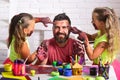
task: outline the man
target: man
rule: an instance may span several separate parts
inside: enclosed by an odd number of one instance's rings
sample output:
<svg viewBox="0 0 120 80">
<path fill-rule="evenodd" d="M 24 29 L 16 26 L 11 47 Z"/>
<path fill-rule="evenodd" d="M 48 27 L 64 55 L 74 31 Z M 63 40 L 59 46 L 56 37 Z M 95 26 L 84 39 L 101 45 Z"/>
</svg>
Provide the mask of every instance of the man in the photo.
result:
<svg viewBox="0 0 120 80">
<path fill-rule="evenodd" d="M 53 29 L 52 27 L 54 37 L 48 40 L 44 40 L 38 48 L 37 53 L 38 51 L 38 55 L 36 56 L 38 56 L 41 63 L 42 64 L 52 64 L 53 61 L 58 61 L 68 63 L 70 63 L 74 60 L 72 59 L 76 60 L 75 59 L 76 54 L 78 56 L 80 60 L 77 61 L 81 64 L 84 64 L 85 62 L 84 54 L 85 52 L 82 44 L 78 41 L 74 39 L 70 38 L 69 37 L 71 28 L 70 25 L 71 27 L 71 22 L 69 18 L 65 13 L 60 13 L 62 14 L 58 14 L 57 17 L 56 15 L 53 21 Z"/>
</svg>

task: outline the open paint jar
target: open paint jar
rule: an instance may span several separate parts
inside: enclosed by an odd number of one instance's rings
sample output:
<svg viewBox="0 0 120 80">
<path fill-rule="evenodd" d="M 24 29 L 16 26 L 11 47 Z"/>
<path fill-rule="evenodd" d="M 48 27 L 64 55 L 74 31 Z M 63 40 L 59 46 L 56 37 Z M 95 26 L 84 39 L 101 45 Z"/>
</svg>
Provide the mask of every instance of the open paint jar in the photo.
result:
<svg viewBox="0 0 120 80">
<path fill-rule="evenodd" d="M 90 70 L 90 75 L 92 76 L 96 76 L 97 74 L 97 68 L 95 67 L 91 67 Z"/>
<path fill-rule="evenodd" d="M 4 70 L 7 71 L 12 71 L 12 64 L 4 64 Z"/>
<path fill-rule="evenodd" d="M 23 61 L 21 60 L 16 60 L 14 61 L 13 70 L 13 74 L 16 76 L 22 76 L 26 74 L 25 69 L 25 65 Z"/>
</svg>

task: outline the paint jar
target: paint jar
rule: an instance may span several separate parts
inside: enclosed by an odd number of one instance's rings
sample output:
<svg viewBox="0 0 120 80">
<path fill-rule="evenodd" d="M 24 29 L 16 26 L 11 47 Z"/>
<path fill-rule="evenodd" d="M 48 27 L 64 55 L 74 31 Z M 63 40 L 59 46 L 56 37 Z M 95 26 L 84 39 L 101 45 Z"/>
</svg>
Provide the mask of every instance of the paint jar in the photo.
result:
<svg viewBox="0 0 120 80">
<path fill-rule="evenodd" d="M 34 70 L 30 70 L 31 76 L 34 76 L 36 71 Z"/>
<path fill-rule="evenodd" d="M 59 76 L 59 72 L 55 71 L 52 71 L 51 74 L 53 76 Z"/>
<path fill-rule="evenodd" d="M 96 76 L 95 80 L 105 80 L 105 78 L 101 76 Z"/>
<path fill-rule="evenodd" d="M 25 65 L 23 61 L 24 60 L 15 60 L 13 66 L 13 74 L 16 76 L 22 76 L 26 74 L 25 69 Z"/>
<path fill-rule="evenodd" d="M 110 66 L 108 64 L 104 66 L 99 66 L 98 76 L 99 74 L 99 76 L 103 76 L 105 79 L 109 79 L 109 70 Z"/>
<path fill-rule="evenodd" d="M 63 75 L 63 68 L 58 68 L 58 71 L 60 75 Z"/>
<path fill-rule="evenodd" d="M 12 71 L 12 64 L 4 64 L 4 70 L 7 71 Z"/>
<path fill-rule="evenodd" d="M 56 65 L 57 67 L 57 61 L 53 61 L 52 65 L 55 67 Z"/>
<path fill-rule="evenodd" d="M 72 69 L 64 69 L 63 75 L 66 76 L 72 76 Z"/>
<path fill-rule="evenodd" d="M 63 67 L 65 69 L 71 69 L 71 65 L 68 63 L 69 64 L 64 64 Z"/>
<path fill-rule="evenodd" d="M 91 67 L 90 70 L 90 75 L 92 76 L 96 76 L 97 75 L 97 71 L 96 67 Z"/>
<path fill-rule="evenodd" d="M 62 66 L 62 62 L 61 61 L 57 61 L 57 66 Z"/>
</svg>

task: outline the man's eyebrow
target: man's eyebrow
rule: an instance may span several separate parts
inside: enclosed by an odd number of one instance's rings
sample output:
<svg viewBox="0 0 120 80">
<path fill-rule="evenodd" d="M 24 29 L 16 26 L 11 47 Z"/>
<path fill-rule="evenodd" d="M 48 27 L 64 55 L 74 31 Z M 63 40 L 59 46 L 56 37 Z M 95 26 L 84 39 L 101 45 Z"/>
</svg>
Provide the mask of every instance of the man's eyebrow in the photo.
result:
<svg viewBox="0 0 120 80">
<path fill-rule="evenodd" d="M 68 26 L 61 26 L 64 27 L 70 27 Z"/>
<path fill-rule="evenodd" d="M 56 27 L 67 27 L 67 28 L 71 26 L 53 26 Z"/>
</svg>

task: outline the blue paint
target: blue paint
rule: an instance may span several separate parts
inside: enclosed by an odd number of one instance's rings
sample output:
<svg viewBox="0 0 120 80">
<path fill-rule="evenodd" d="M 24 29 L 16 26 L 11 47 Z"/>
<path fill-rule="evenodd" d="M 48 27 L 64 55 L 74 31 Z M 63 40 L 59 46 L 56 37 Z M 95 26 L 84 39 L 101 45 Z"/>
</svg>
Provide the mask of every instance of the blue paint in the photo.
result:
<svg viewBox="0 0 120 80">
<path fill-rule="evenodd" d="M 72 70 L 70 69 L 64 69 L 63 75 L 66 76 L 72 76 Z"/>
</svg>

